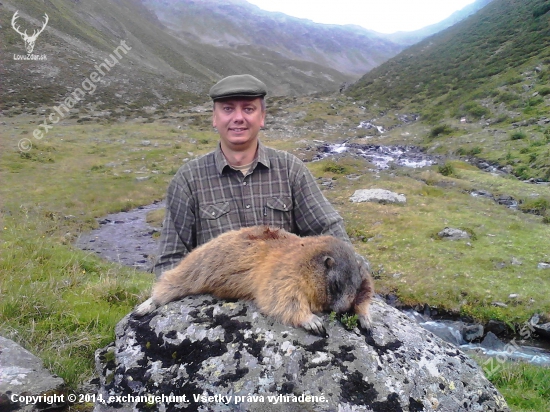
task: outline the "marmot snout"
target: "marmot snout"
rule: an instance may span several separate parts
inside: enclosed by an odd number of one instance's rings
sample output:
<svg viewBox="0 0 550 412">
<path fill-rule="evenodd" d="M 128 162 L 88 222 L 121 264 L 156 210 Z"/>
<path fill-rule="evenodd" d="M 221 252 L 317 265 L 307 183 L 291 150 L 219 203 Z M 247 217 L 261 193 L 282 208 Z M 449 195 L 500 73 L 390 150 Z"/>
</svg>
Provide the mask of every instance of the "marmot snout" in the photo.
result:
<svg viewBox="0 0 550 412">
<path fill-rule="evenodd" d="M 142 316 L 167 303 L 189 295 L 208 293 L 220 298 L 235 298 L 253 300 L 264 314 L 276 318 L 286 324 L 303 327 L 313 333 L 324 335 L 325 331 L 322 321 L 315 313 L 332 310 L 338 313 L 353 311 L 358 315 L 360 327 L 370 329 L 369 306 L 374 292 L 372 278 L 364 263 L 358 261 L 351 245 L 332 236 L 299 237 L 283 230 L 260 226 L 255 226 L 225 233 L 194 250 L 182 260 L 178 266 L 163 273 L 153 288 L 152 297 L 136 308 L 134 315 Z"/>
</svg>

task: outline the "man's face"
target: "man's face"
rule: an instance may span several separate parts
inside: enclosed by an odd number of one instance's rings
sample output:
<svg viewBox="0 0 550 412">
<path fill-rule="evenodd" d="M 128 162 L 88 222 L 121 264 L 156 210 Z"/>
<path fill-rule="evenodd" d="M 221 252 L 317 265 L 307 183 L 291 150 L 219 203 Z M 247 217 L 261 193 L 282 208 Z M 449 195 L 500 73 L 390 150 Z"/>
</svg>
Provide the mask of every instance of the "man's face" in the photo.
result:
<svg viewBox="0 0 550 412">
<path fill-rule="evenodd" d="M 214 105 L 213 118 L 213 126 L 218 129 L 221 139 L 222 146 L 234 150 L 244 150 L 256 143 L 260 128 L 264 126 L 265 112 L 262 108 L 261 102 L 261 98 L 251 98 L 237 97 L 216 101 Z"/>
</svg>

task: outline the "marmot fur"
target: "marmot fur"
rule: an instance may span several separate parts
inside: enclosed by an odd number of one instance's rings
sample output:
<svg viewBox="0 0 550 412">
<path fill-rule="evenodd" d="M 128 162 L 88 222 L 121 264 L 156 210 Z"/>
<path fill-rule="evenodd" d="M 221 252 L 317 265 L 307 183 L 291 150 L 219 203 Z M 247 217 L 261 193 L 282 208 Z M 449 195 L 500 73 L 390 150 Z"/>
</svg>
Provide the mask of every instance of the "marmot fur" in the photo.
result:
<svg viewBox="0 0 550 412">
<path fill-rule="evenodd" d="M 370 329 L 369 305 L 373 295 L 373 282 L 365 263 L 358 260 L 352 246 L 343 240 L 330 236 L 299 237 L 282 229 L 275 229 L 263 226 L 255 226 L 227 232 L 200 246 L 187 255 L 176 267 L 163 273 L 153 288 L 152 297 L 136 308 L 134 315 L 143 316 L 161 306 L 184 296 L 207 293 L 220 298 L 236 298 L 254 301 L 262 313 L 273 317 L 286 324 L 303 327 L 313 333 L 324 335 L 325 331 L 322 320 L 313 313 L 331 310 L 341 314 L 352 310 L 358 315 L 360 327 Z"/>
</svg>

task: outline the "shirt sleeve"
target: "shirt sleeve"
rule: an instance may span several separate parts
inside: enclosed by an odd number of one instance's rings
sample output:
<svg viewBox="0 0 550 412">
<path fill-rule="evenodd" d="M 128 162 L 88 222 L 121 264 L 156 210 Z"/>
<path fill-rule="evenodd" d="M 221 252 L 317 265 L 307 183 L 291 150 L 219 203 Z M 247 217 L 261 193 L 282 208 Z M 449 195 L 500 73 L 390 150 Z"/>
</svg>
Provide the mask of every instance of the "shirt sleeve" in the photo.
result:
<svg viewBox="0 0 550 412">
<path fill-rule="evenodd" d="M 298 174 L 293 186 L 295 205 L 295 218 L 300 236 L 331 235 L 340 238 L 350 243 L 350 240 L 345 229 L 344 222 L 342 218 L 322 193 L 313 176 L 304 164 L 300 162 Z"/>
<path fill-rule="evenodd" d="M 176 266 L 195 246 L 196 232 L 196 228 L 194 206 L 194 199 L 187 183 L 183 177 L 178 174 L 173 178 L 168 188 L 166 199 L 166 211 L 160 238 L 159 253 L 156 261 L 151 271 L 156 274 L 157 278 L 161 275 L 163 271 L 168 270 Z"/>
</svg>

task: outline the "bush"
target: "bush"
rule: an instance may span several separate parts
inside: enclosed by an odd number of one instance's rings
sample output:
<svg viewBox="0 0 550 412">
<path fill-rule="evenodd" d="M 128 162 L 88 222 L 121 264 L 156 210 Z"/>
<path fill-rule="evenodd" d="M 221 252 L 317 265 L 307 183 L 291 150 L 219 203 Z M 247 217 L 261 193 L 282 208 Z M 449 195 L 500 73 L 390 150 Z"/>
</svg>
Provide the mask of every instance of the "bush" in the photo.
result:
<svg viewBox="0 0 550 412">
<path fill-rule="evenodd" d="M 511 134 L 511 140 L 520 140 L 526 138 L 527 136 L 524 132 L 520 130 L 521 131 L 517 131 Z"/>
<path fill-rule="evenodd" d="M 475 102 L 468 102 L 463 105 L 463 110 L 465 110 L 467 114 L 477 119 L 479 119 L 484 116 L 486 116 L 490 114 L 490 110 L 488 108 L 484 107 L 479 104 Z"/>
<path fill-rule="evenodd" d="M 537 198 L 539 199 L 528 200 L 519 207 L 522 211 L 542 216 L 545 216 L 548 209 L 550 209 L 550 202 L 543 198 Z"/>
<path fill-rule="evenodd" d="M 438 168 L 439 173 L 443 175 L 444 176 L 455 176 L 456 174 L 455 168 L 454 167 L 451 163 L 447 162 L 443 165 L 439 165 Z"/>
<path fill-rule="evenodd" d="M 535 8 L 535 10 L 533 12 L 533 17 L 536 18 L 537 18 L 545 14 L 549 11 L 550 11 L 550 4 L 545 4 Z"/>
<path fill-rule="evenodd" d="M 452 133 L 454 129 L 450 126 L 445 124 L 441 124 L 432 128 L 429 134 L 429 138 L 434 138 L 438 137 L 442 135 L 447 135 Z"/>
</svg>

